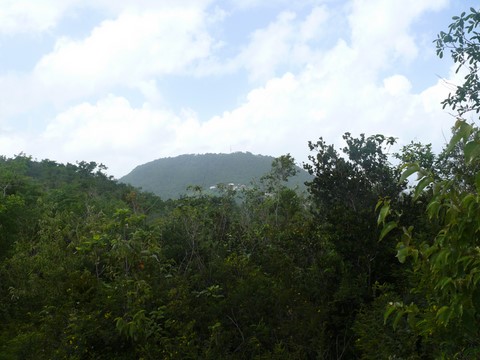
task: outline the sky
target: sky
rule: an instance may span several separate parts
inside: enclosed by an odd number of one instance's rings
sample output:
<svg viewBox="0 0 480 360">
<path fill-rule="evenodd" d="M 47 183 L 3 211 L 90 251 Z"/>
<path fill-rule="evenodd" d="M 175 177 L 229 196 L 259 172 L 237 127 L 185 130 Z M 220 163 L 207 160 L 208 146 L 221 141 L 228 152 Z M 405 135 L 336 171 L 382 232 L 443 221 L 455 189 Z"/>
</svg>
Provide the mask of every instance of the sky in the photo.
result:
<svg viewBox="0 0 480 360">
<path fill-rule="evenodd" d="M 475 1 L 421 0 L 388 1 L 384 0 L 112 0 L 0 0 L 0 154 L 8 157 L 23 153 L 39 160 L 48 159 L 60 162 L 94 161 L 106 165 L 108 174 L 118 179 L 139 165 L 158 158 L 197 153 L 227 153 L 241 151 L 274 156 L 290 153 L 299 164 L 308 160 L 308 141 L 316 142 L 320 138 L 342 147 L 342 134 L 348 131 L 354 136 L 380 134 L 397 137 L 399 146 L 415 141 L 430 143 L 438 151 L 444 146 L 454 122 L 454 115 L 439 104 L 461 80 L 449 58 L 437 59 L 433 42 L 439 32 L 447 29 L 452 17 L 477 5 Z"/>
</svg>

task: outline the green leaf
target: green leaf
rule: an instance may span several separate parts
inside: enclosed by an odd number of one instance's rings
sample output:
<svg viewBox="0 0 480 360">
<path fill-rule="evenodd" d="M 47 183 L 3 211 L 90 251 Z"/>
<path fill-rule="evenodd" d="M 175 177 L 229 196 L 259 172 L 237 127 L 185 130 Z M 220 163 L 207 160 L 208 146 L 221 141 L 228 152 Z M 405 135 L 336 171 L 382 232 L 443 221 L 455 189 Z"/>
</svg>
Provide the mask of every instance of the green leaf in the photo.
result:
<svg viewBox="0 0 480 360">
<path fill-rule="evenodd" d="M 412 258 L 415 264 L 418 260 L 419 251 L 416 249 L 414 249 L 410 251 L 410 255 Z"/>
<path fill-rule="evenodd" d="M 408 252 L 409 248 L 407 247 L 400 247 L 402 248 L 398 249 L 397 254 L 396 256 L 400 263 L 404 263 L 405 262 L 408 255 Z"/>
<path fill-rule="evenodd" d="M 396 329 L 405 312 L 403 310 L 399 310 L 394 320 L 393 324 L 393 328 Z"/>
<path fill-rule="evenodd" d="M 468 164 L 480 157 L 480 144 L 476 141 L 471 141 L 466 144 L 464 150 L 465 160 Z"/>
<path fill-rule="evenodd" d="M 389 214 L 390 208 L 390 203 L 388 202 L 386 203 L 384 203 L 384 204 L 380 210 L 379 215 L 377 221 L 377 225 L 383 224 L 385 221 L 386 216 Z"/>
<path fill-rule="evenodd" d="M 472 126 L 471 126 L 464 121 L 464 120 L 459 119 L 456 121 L 455 128 L 455 132 L 451 139 L 449 144 L 446 150 L 445 151 L 446 154 L 450 153 L 453 149 L 462 139 L 466 141 L 471 134 L 473 130 Z"/>
<path fill-rule="evenodd" d="M 476 286 L 480 281 L 480 273 L 476 273 L 473 277 L 473 284 Z"/>
<path fill-rule="evenodd" d="M 397 222 L 395 221 L 390 221 L 383 227 L 380 235 L 379 240 L 380 241 L 391 231 L 397 227 Z"/>
<path fill-rule="evenodd" d="M 402 174 L 399 180 L 399 183 L 403 183 L 408 177 L 417 172 L 420 171 L 420 167 L 418 164 L 414 163 L 415 164 L 408 164 L 406 168 Z"/>
<path fill-rule="evenodd" d="M 415 188 L 414 195 L 414 199 L 418 199 L 418 198 L 421 194 L 427 185 L 428 186 L 432 181 L 432 180 L 430 176 L 426 176 L 419 181 Z"/>
<path fill-rule="evenodd" d="M 442 306 L 437 312 L 436 317 L 438 322 L 442 323 L 446 325 L 448 323 L 449 317 L 449 312 L 450 314 L 449 307 L 447 306 Z"/>
<path fill-rule="evenodd" d="M 449 249 L 443 249 L 439 251 L 435 258 L 433 262 L 433 266 L 441 268 L 447 264 L 447 261 L 450 256 L 451 252 Z"/>
<path fill-rule="evenodd" d="M 385 205 L 388 201 L 387 199 L 381 198 L 380 198 L 377 203 L 375 207 L 375 212 L 377 212 L 380 207 Z"/>
<path fill-rule="evenodd" d="M 387 309 L 384 314 L 384 325 L 385 325 L 390 315 L 396 310 L 396 306 L 392 305 L 394 304 L 389 304 L 388 308 Z"/>
<path fill-rule="evenodd" d="M 476 196 L 472 194 L 467 194 L 466 197 L 465 195 L 461 201 L 461 204 L 464 209 L 468 209 L 471 208 L 472 204 L 475 205 L 476 203 Z"/>
<path fill-rule="evenodd" d="M 427 212 L 428 216 L 430 219 L 438 217 L 439 210 L 441 205 L 439 201 L 435 200 L 434 200 L 430 202 L 427 207 Z"/>
<path fill-rule="evenodd" d="M 436 288 L 440 288 L 442 291 L 448 284 L 453 283 L 453 281 L 451 277 L 443 277 L 438 283 L 436 287 Z"/>
<path fill-rule="evenodd" d="M 456 263 L 462 264 L 463 267 L 466 267 L 470 265 L 474 260 L 474 258 L 472 256 L 468 255 L 467 256 L 463 256 L 456 261 Z"/>
</svg>

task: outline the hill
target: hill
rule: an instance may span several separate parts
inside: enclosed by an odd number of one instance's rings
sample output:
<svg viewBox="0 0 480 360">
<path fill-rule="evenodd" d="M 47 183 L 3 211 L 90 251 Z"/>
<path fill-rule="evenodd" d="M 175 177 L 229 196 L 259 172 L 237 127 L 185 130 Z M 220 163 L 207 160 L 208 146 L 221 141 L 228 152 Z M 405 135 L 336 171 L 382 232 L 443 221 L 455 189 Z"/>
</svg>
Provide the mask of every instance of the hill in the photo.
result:
<svg viewBox="0 0 480 360">
<path fill-rule="evenodd" d="M 170 198 L 174 199 L 187 192 L 187 187 L 191 185 L 199 186 L 208 191 L 212 187 L 220 183 L 249 186 L 253 181 L 258 181 L 261 176 L 269 172 L 274 157 L 261 155 L 255 155 L 251 153 L 236 152 L 229 154 L 211 154 L 195 155 L 191 154 L 159 159 L 136 167 L 132 172 L 119 179 L 120 182 L 126 183 L 158 195 L 164 199 Z M 309 173 L 298 167 L 299 173 L 288 182 L 291 187 L 304 188 L 304 182 L 311 179 Z"/>
</svg>

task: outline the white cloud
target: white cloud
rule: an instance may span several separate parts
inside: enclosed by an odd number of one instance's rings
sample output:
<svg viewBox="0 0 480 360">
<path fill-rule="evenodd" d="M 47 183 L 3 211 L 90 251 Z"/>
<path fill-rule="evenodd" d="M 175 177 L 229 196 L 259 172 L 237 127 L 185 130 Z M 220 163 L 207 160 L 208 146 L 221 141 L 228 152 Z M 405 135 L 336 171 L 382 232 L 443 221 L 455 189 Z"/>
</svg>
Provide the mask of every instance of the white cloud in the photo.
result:
<svg viewBox="0 0 480 360">
<path fill-rule="evenodd" d="M 293 2 L 289 0 L 271 0 L 267 1 L 261 0 L 230 0 L 228 1 L 234 8 L 242 10 L 263 7 L 287 7 L 285 6 L 296 7 L 313 6 L 319 2 L 318 0 L 297 0 Z"/>
<path fill-rule="evenodd" d="M 154 76 L 185 72 L 195 61 L 208 56 L 213 42 L 204 27 L 204 13 L 199 8 L 172 7 L 161 11 L 150 11 L 141 13 L 125 12 L 114 20 L 106 20 L 96 27 L 86 39 L 79 41 L 63 38 L 56 42 L 54 51 L 42 58 L 34 70 L 34 75 L 51 91 L 60 98 L 73 98 L 102 92 L 116 85 L 133 86 Z"/>
<path fill-rule="evenodd" d="M 100 10 L 108 13 L 113 17 L 126 10 L 131 11 L 162 10 L 174 6 L 205 8 L 212 0 L 124 0 L 120 1 L 116 0 L 2 0 L 0 5 L 0 34 L 33 33 L 46 31 L 53 29 L 66 13 L 70 12 L 75 13 L 76 10 L 81 9 Z"/>
<path fill-rule="evenodd" d="M 393 75 L 383 80 L 384 87 L 386 92 L 391 95 L 395 96 L 408 93 L 411 88 L 411 84 L 409 80 L 405 76 L 401 75 Z"/>
<path fill-rule="evenodd" d="M 310 13 L 306 18 L 299 26 L 299 36 L 303 43 L 304 42 L 320 38 L 322 35 L 323 26 L 328 19 L 329 15 L 326 7 L 321 7 L 317 6 L 319 7 L 314 7 Z"/>
<path fill-rule="evenodd" d="M 126 0 L 121 2 L 112 0 L 21 0 L 15 1 L 6 0 L 6 6 L 0 8 L 0 35 L 3 30 L 2 25 L 12 24 L 12 31 L 41 31 L 53 28 L 62 16 L 76 16 L 75 11 L 81 8 L 104 11 L 111 15 L 111 20 L 105 20 L 97 25 L 86 38 L 78 40 L 64 36 L 58 38 L 52 51 L 43 55 L 31 73 L 0 73 L 0 122 L 7 122 L 9 117 L 27 113 L 41 106 L 54 106 L 60 111 L 86 97 L 101 97 L 113 91 L 118 92 L 118 86 L 140 92 L 148 102 L 155 105 L 163 104 L 162 95 L 156 84 L 155 77 L 175 73 L 190 73 L 200 59 L 207 57 L 215 43 L 208 33 L 207 23 L 221 20 L 218 14 L 210 16 L 207 9 L 212 0 Z M 45 9 L 37 12 L 39 4 L 45 5 Z"/>
<path fill-rule="evenodd" d="M 275 75 L 275 71 L 278 65 L 285 61 L 289 57 L 291 39 L 293 35 L 294 26 L 293 21 L 297 15 L 291 12 L 284 12 L 279 15 L 276 21 L 272 23 L 265 29 L 261 29 L 254 32 L 250 43 L 240 56 L 242 61 L 249 72 L 252 80 L 262 80 L 267 79 Z"/>
<path fill-rule="evenodd" d="M 281 12 L 274 21 L 264 28 L 258 29 L 252 33 L 249 44 L 245 47 L 234 61 L 238 66 L 246 68 L 252 81 L 263 82 L 276 75 L 280 67 L 300 67 L 313 61 L 318 55 L 317 50 L 309 45 L 309 41 L 313 39 L 317 41 L 323 37 L 323 31 L 329 17 L 328 13 L 325 7 L 314 7 L 306 17 L 305 19 L 298 19 L 296 13 L 289 11 Z"/>
<path fill-rule="evenodd" d="M 351 12 L 349 19 L 352 32 L 352 46 L 360 51 L 362 66 L 369 65 L 372 70 L 390 68 L 397 59 L 408 62 L 414 60 L 418 53 L 416 42 L 410 28 L 414 20 L 427 11 L 434 11 L 439 10 L 448 4 L 448 0 L 416 0 L 394 1 L 372 0 L 353 0 L 351 7 Z"/>
<path fill-rule="evenodd" d="M 40 32 L 45 31 L 54 27 L 68 7 L 79 1 L 77 0 L 2 0 L 0 8 L 0 33 L 13 34 L 17 33 Z"/>
<path fill-rule="evenodd" d="M 108 166 L 113 174 L 122 175 L 131 170 L 134 165 L 149 160 L 153 156 L 158 156 L 168 154 L 176 136 L 176 128 L 182 125 L 182 119 L 166 111 L 152 110 L 147 107 L 135 108 L 123 97 L 110 95 L 94 104 L 86 102 L 75 106 L 59 114 L 46 128 L 42 135 L 36 140 L 33 146 L 42 151 L 42 157 L 52 158 L 62 161 L 91 160 L 103 163 Z"/>
<path fill-rule="evenodd" d="M 348 70 L 349 65 L 347 61 L 336 73 L 324 74 L 321 66 L 306 68 L 300 75 L 287 74 L 282 77 L 270 80 L 265 86 L 251 91 L 245 103 L 236 109 L 214 118 L 204 124 L 197 134 L 197 138 L 214 139 L 219 148 L 225 149 L 229 144 L 235 149 L 247 150 L 257 153 L 279 155 L 289 152 L 300 161 L 306 160 L 308 153 L 307 142 L 322 136 L 329 142 L 340 143 L 339 139 L 344 132 L 349 131 L 355 136 L 361 133 L 372 134 L 382 133 L 386 135 L 399 137 L 401 143 L 406 143 L 415 138 L 441 145 L 443 138 L 442 131 L 448 131 L 450 116 L 443 111 L 438 103 L 447 95 L 448 90 L 437 85 L 419 94 L 412 93 L 408 79 L 399 75 L 386 78 L 383 87 L 363 82 L 361 78 L 356 79 L 355 74 Z M 342 55 L 344 51 L 343 46 L 337 46 L 338 55 Z"/>
<path fill-rule="evenodd" d="M 7 122 L 10 117 L 30 110 L 35 106 L 40 104 L 47 94 L 44 91 L 43 87 L 28 74 L 14 73 L 8 73 L 10 74 L 0 75 L 0 124 Z"/>
</svg>

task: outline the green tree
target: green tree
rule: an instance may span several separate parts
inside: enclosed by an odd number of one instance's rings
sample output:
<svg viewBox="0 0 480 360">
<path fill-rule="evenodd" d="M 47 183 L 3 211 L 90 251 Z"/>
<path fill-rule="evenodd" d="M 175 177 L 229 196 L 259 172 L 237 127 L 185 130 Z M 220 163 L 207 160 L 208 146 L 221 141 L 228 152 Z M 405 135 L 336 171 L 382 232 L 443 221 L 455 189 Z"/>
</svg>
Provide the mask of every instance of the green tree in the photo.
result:
<svg viewBox="0 0 480 360">
<path fill-rule="evenodd" d="M 397 246 L 397 258 L 403 263 L 410 263 L 413 273 L 411 286 L 402 301 L 391 301 L 385 316 L 386 320 L 393 319 L 393 326 L 407 325 L 418 335 L 426 346 L 430 345 L 433 351 L 432 358 L 477 358 L 480 354 L 479 332 L 480 304 L 480 294 L 478 287 L 480 280 L 480 257 L 478 252 L 480 241 L 480 176 L 478 169 L 480 162 L 480 132 L 475 126 L 460 118 L 468 112 L 480 110 L 478 67 L 480 59 L 480 38 L 476 29 L 480 21 L 480 15 L 473 7 L 468 14 L 464 13 L 454 18 L 448 32 L 441 32 L 436 40 L 438 56 L 442 57 L 446 49 L 450 49 L 453 60 L 458 66 L 457 71 L 464 69 L 467 73 L 464 82 L 443 102 L 444 106 L 450 106 L 459 113 L 450 142 L 442 155 L 439 168 L 425 169 L 417 163 L 406 164 L 402 179 L 417 173 L 417 181 L 414 191 L 415 200 L 426 201 L 426 218 L 431 223 L 432 231 L 425 233 L 413 226 L 400 226 L 403 235 Z M 386 223 L 385 219 L 388 214 L 393 215 L 398 212 L 391 210 L 387 200 L 380 212 L 380 222 Z M 394 221 L 386 224 L 399 225 Z M 456 161 L 461 159 L 459 167 Z M 404 315 L 407 321 L 403 323 Z"/>
<path fill-rule="evenodd" d="M 454 62 L 457 66 L 456 70 L 457 74 L 460 70 L 467 72 L 464 78 L 464 83 L 457 86 L 454 93 L 450 93 L 448 97 L 442 103 L 444 108 L 448 106 L 454 110 L 458 111 L 460 117 L 471 111 L 480 112 L 480 96 L 479 53 L 480 35 L 477 30 L 480 20 L 480 12 L 472 7 L 469 13 L 463 12 L 458 16 L 454 16 L 447 32 L 441 31 L 438 35 L 436 41 L 437 54 L 441 59 L 448 50 Z"/>
<path fill-rule="evenodd" d="M 340 261 L 340 274 L 333 292 L 327 294 L 328 310 L 326 343 L 330 346 L 327 358 L 354 357 L 355 351 L 352 327 L 357 313 L 363 305 L 368 304 L 373 300 L 374 295 L 372 286 L 377 282 L 391 282 L 395 280 L 394 254 L 388 241 L 378 242 L 379 231 L 376 226 L 376 218 L 373 209 L 380 196 L 388 196 L 395 197 L 405 184 L 398 184 L 399 173 L 389 163 L 387 153 L 389 147 L 394 143 L 395 139 L 379 135 L 367 137 L 363 134 L 357 139 L 346 133 L 343 137 L 346 143 L 342 155 L 331 145 L 327 145 L 322 138 L 316 143 L 309 143 L 310 149 L 317 152 L 309 157 L 312 164 L 306 164 L 305 167 L 315 178 L 307 184 L 314 205 L 313 210 L 319 230 L 328 234 L 332 246 Z"/>
</svg>

